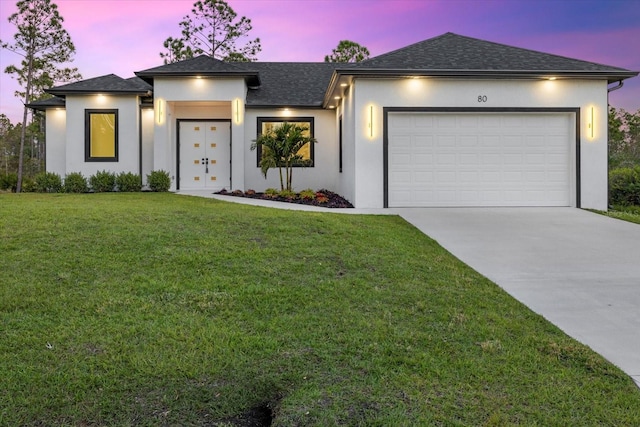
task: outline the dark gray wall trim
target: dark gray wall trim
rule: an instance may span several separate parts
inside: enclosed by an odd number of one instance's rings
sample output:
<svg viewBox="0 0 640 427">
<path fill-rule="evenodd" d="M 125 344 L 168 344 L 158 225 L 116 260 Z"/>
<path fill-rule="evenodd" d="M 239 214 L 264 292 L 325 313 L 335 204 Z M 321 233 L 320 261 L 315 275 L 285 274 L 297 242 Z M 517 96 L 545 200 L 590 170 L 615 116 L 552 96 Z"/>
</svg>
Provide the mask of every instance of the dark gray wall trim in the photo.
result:
<svg viewBox="0 0 640 427">
<path fill-rule="evenodd" d="M 268 117 L 258 116 L 257 121 L 256 138 L 262 134 L 262 124 L 265 122 L 272 122 L 305 123 L 309 123 L 310 128 L 309 130 L 311 138 L 315 137 L 315 117 L 312 116 L 308 117 L 294 116 L 296 117 Z M 315 153 L 314 144 L 310 142 L 310 152 L 311 166 L 306 167 L 315 167 Z M 256 150 L 257 154 L 256 159 L 256 167 L 260 167 L 260 162 L 262 151 L 259 145 Z M 292 166 L 297 167 L 301 166 Z"/>
<path fill-rule="evenodd" d="M 118 109 L 85 109 L 85 162 L 109 162 L 116 163 L 118 162 L 119 148 L 119 126 Z M 90 120 L 92 114 L 114 114 L 114 157 L 91 157 L 91 129 Z"/>
<path fill-rule="evenodd" d="M 383 192 L 384 190 L 383 204 L 384 208 L 388 208 L 389 196 L 388 163 L 389 134 L 388 133 L 388 117 L 389 113 L 400 112 L 406 112 L 447 113 L 573 113 L 575 121 L 575 173 L 576 207 L 581 208 L 581 160 L 580 143 L 581 139 L 580 126 L 580 120 L 581 108 L 561 108 L 547 107 L 535 108 L 501 107 L 489 107 L 485 108 L 479 107 L 383 107 Z"/>
</svg>

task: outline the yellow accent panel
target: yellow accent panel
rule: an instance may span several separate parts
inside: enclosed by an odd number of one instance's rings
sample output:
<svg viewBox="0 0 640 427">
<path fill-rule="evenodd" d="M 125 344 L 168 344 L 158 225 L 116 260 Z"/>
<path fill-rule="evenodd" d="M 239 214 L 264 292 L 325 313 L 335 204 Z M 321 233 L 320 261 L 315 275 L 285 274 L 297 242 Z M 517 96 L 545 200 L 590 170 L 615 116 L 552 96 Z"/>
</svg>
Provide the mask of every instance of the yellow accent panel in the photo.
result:
<svg viewBox="0 0 640 427">
<path fill-rule="evenodd" d="M 214 126 L 213 125 L 210 129 L 212 130 L 210 131 L 215 131 L 218 129 Z"/>
<path fill-rule="evenodd" d="M 199 148 L 200 146 L 200 144 L 199 143 L 195 143 L 194 146 L 195 148 Z"/>
<path fill-rule="evenodd" d="M 110 158 L 115 157 L 115 113 L 95 113 L 90 115 L 90 157 L 99 157 Z"/>
<path fill-rule="evenodd" d="M 201 177 L 198 176 L 194 177 L 195 182 L 196 181 L 199 181 L 201 179 L 199 178 Z"/>
<path fill-rule="evenodd" d="M 200 161 L 196 159 L 195 161 L 194 159 L 194 164 L 200 164 Z"/>
<path fill-rule="evenodd" d="M 214 176 L 212 176 L 211 179 L 211 181 L 216 181 L 216 177 Z"/>
<path fill-rule="evenodd" d="M 215 164 L 218 162 L 215 160 L 211 160 L 211 164 Z"/>
<path fill-rule="evenodd" d="M 200 127 L 194 127 L 194 131 L 199 131 L 200 129 Z"/>
<path fill-rule="evenodd" d="M 217 144 L 215 143 L 211 143 L 211 148 L 216 148 Z"/>
</svg>

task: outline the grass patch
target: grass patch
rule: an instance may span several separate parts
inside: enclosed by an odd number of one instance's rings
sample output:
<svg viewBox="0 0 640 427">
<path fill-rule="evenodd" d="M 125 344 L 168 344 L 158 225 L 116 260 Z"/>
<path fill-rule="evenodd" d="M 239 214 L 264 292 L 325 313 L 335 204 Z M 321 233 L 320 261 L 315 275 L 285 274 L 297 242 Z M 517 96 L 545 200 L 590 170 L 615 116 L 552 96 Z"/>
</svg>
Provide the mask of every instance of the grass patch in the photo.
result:
<svg viewBox="0 0 640 427">
<path fill-rule="evenodd" d="M 137 193 L 81 195 L 0 194 L 0 324 L 0 425 L 216 425 L 220 426 L 249 425 L 259 419 L 276 426 L 380 425 L 640 425 L 640 393 L 627 376 L 589 349 L 577 343 L 458 260 L 398 217 L 346 215 L 275 210 L 174 195 Z"/>
<path fill-rule="evenodd" d="M 638 224 L 640 224 L 640 206 L 615 206 L 607 211 L 600 211 L 594 210 L 594 212 L 613 218 L 622 220 Z"/>
</svg>

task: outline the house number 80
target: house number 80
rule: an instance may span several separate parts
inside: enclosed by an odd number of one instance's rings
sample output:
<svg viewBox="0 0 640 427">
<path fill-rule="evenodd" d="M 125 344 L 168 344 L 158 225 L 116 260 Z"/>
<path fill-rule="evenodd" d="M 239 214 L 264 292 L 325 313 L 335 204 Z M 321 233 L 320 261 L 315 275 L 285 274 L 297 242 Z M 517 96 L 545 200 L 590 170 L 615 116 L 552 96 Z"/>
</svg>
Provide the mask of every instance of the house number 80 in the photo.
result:
<svg viewBox="0 0 640 427">
<path fill-rule="evenodd" d="M 478 103 L 482 103 L 487 102 L 487 96 L 485 95 L 481 95 L 479 96 L 478 97 Z"/>
</svg>

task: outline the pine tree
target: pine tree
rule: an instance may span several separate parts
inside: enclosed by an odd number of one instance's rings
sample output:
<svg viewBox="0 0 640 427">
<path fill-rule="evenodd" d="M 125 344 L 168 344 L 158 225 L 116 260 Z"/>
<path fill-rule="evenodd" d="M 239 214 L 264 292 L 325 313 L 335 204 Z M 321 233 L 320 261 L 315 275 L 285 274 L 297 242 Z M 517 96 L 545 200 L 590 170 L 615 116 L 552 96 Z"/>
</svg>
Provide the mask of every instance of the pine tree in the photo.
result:
<svg viewBox="0 0 640 427">
<path fill-rule="evenodd" d="M 81 78 L 76 68 L 60 67 L 61 65 L 72 61 L 72 56 L 75 52 L 75 47 L 68 33 L 63 27 L 63 19 L 58 10 L 57 5 L 48 0 L 19 0 L 17 4 L 18 11 L 9 17 L 8 21 L 17 28 L 13 44 L 4 43 L 0 39 L 0 47 L 8 50 L 22 57 L 19 66 L 11 65 L 5 69 L 5 73 L 9 74 L 18 81 L 22 88 L 14 93 L 24 101 L 24 107 L 18 166 L 18 177 L 17 192 L 21 192 L 23 175 L 24 153 L 28 116 L 27 104 L 43 97 L 45 88 L 51 87 L 55 83 L 69 82 Z"/>
</svg>

